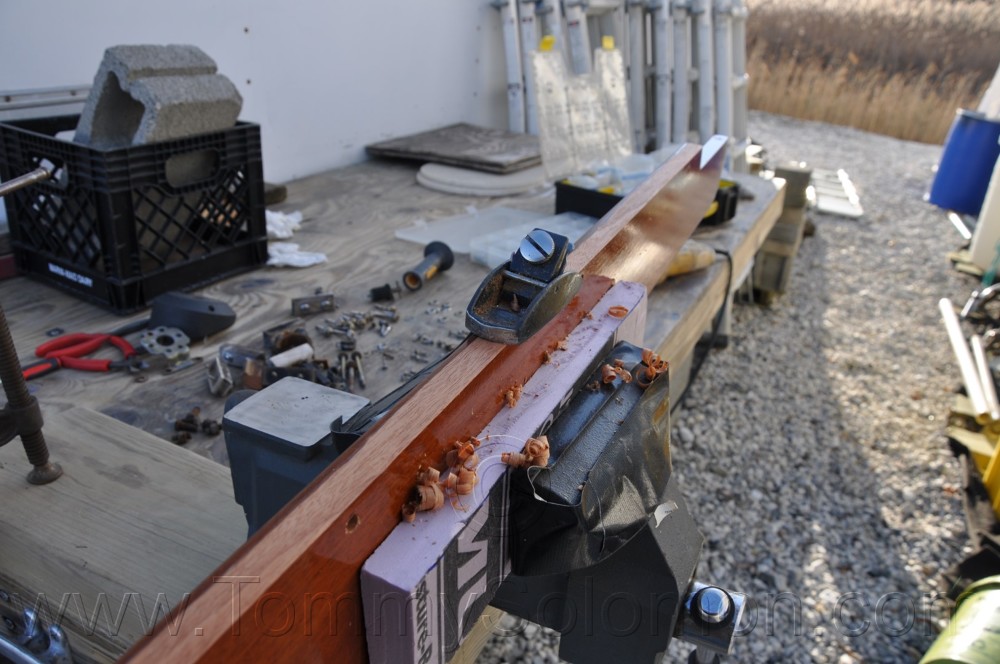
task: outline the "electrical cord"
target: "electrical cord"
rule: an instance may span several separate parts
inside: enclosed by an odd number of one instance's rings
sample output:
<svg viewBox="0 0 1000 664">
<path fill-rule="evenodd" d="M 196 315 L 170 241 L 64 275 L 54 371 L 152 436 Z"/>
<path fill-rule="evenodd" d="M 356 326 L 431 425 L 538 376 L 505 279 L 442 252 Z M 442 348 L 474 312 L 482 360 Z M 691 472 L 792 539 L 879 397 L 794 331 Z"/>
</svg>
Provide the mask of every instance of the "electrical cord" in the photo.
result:
<svg viewBox="0 0 1000 664">
<path fill-rule="evenodd" d="M 715 346 L 722 319 L 725 313 L 726 305 L 731 292 L 734 275 L 733 261 L 729 252 L 719 249 L 715 249 L 716 254 L 724 256 L 728 265 L 727 278 L 727 285 L 722 303 L 714 319 L 706 350 L 698 356 L 690 371 L 687 383 L 684 389 L 678 398 L 670 407 L 671 416 L 684 401 L 710 352 Z M 697 343 L 695 351 L 697 351 Z"/>
</svg>

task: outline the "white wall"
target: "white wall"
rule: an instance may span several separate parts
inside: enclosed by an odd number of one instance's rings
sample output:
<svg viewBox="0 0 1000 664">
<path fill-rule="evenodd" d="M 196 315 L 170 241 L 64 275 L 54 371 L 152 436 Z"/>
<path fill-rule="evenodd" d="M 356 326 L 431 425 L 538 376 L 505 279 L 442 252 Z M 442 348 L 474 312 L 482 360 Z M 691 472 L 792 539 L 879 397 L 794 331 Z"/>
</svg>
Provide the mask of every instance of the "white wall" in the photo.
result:
<svg viewBox="0 0 1000 664">
<path fill-rule="evenodd" d="M 261 124 L 265 175 L 268 181 L 281 182 L 365 159 L 364 144 L 462 121 L 498 128 L 506 127 L 506 89 L 499 15 L 486 0 L 173 0 L 49 0 L 44 2 L 0 0 L 0 91 L 71 85 L 92 82 L 105 48 L 115 44 L 186 43 L 197 45 L 217 61 L 220 72 L 233 80 L 245 100 L 240 118 Z"/>
</svg>

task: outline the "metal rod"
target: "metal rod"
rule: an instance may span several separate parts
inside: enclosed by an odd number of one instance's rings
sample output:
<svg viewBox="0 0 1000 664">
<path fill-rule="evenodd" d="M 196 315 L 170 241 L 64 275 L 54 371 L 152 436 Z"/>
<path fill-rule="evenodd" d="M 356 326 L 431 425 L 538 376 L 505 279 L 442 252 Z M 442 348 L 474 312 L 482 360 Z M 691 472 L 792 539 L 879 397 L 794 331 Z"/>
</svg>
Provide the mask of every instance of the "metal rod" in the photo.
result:
<svg viewBox="0 0 1000 664">
<path fill-rule="evenodd" d="M 18 412 L 22 412 L 38 408 L 36 399 L 29 394 L 22 370 L 2 306 L 0 306 L 0 377 L 8 403 L 8 407 Z M 29 461 L 34 467 L 28 476 L 28 481 L 33 484 L 45 484 L 55 480 L 62 474 L 62 468 L 50 461 L 48 449 L 41 428 L 41 417 L 39 412 L 36 430 L 21 430 L 20 436 Z"/>
<path fill-rule="evenodd" d="M 939 302 L 939 306 L 953 351 L 957 359 L 964 384 L 978 422 L 984 424 L 989 421 L 989 410 L 976 367 L 969 346 L 966 342 L 956 313 L 950 300 L 943 297 Z"/>
<path fill-rule="evenodd" d="M 970 337 L 970 344 L 974 361 L 990 419 L 994 422 L 1000 422 L 1000 406 L 993 378 L 981 336 L 975 334 Z"/>
<path fill-rule="evenodd" d="M 0 184 L 0 198 L 32 184 L 49 179 L 52 175 L 51 171 L 44 167 L 39 167 L 33 171 Z"/>
</svg>

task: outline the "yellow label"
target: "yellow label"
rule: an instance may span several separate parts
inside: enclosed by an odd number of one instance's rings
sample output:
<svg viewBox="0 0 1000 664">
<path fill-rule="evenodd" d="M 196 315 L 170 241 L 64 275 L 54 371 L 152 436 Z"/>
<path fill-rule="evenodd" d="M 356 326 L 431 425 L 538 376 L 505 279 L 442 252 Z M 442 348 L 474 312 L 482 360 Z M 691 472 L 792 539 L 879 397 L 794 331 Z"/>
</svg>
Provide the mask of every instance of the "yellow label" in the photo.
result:
<svg viewBox="0 0 1000 664">
<path fill-rule="evenodd" d="M 604 35 L 602 38 L 602 45 L 603 49 L 609 51 L 614 49 L 615 47 L 614 39 L 613 35 Z"/>
<path fill-rule="evenodd" d="M 542 38 L 539 46 L 539 50 L 543 52 L 547 52 L 552 51 L 555 45 L 555 37 L 552 35 L 547 35 Z"/>
</svg>

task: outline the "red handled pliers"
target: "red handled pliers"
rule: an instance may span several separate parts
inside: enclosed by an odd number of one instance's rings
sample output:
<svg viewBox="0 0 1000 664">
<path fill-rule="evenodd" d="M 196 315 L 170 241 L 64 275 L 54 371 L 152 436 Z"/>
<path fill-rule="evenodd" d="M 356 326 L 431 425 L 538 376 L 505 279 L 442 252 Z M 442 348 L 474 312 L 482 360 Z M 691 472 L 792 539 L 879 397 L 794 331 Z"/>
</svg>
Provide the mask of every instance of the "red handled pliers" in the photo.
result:
<svg viewBox="0 0 1000 664">
<path fill-rule="evenodd" d="M 43 344 L 34 350 L 36 355 L 44 360 L 24 367 L 23 372 L 26 380 L 44 375 L 61 368 L 65 368 L 85 371 L 104 372 L 120 369 L 134 370 L 139 368 L 137 361 L 137 352 L 133 346 L 122 337 L 106 334 L 73 333 L 64 335 Z M 99 359 L 85 357 L 105 345 L 109 344 L 119 349 L 123 356 L 123 360 Z"/>
</svg>

